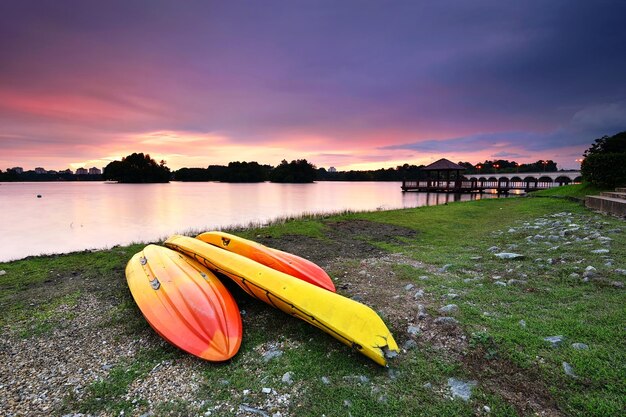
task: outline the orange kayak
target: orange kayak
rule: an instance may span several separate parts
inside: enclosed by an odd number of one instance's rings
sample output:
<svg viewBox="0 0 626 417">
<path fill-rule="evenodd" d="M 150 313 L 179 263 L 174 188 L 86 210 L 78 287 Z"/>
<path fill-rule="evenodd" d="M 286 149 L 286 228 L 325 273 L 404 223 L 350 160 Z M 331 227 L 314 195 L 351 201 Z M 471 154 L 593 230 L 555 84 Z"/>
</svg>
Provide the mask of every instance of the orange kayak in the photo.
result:
<svg viewBox="0 0 626 417">
<path fill-rule="evenodd" d="M 224 361 L 233 357 L 239 349 L 242 337 L 242 323 L 238 306 L 230 293 L 213 273 L 194 260 L 184 255 L 166 248 L 154 245 L 149 245 L 131 258 L 126 267 L 127 282 L 134 299 L 147 321 L 156 332 L 167 341 L 185 351 L 203 359 L 211 361 Z"/>
<path fill-rule="evenodd" d="M 290 253 L 285 252 L 265 246 L 256 242 L 249 240 L 228 233 L 212 231 L 200 234 L 196 238 L 210 244 L 240 255 L 276 270 L 284 273 L 330 291 L 337 292 L 331 279 L 325 271 L 313 262 Z"/>
</svg>

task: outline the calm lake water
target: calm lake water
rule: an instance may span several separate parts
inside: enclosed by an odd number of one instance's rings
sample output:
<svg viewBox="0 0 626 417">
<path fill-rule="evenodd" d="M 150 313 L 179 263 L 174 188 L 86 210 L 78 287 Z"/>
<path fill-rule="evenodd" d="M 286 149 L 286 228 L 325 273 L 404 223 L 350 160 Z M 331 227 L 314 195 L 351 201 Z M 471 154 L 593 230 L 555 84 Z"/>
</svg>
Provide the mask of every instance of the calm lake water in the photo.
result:
<svg viewBox="0 0 626 417">
<path fill-rule="evenodd" d="M 87 249 L 97 249 L 143 241 L 153 241 L 165 238 L 171 234 L 192 230 L 203 231 L 233 225 L 245 225 L 251 222 L 263 223 L 276 218 L 307 213 L 333 212 L 345 210 L 371 210 L 413 207 L 482 198 L 497 197 L 493 194 L 471 195 L 401 192 L 400 182 L 322 182 L 311 184 L 237 184 L 217 183 L 121 184 L 98 182 L 56 182 L 52 183 L 0 183 L 0 262 L 22 258 L 31 255 L 62 253 Z"/>
</svg>

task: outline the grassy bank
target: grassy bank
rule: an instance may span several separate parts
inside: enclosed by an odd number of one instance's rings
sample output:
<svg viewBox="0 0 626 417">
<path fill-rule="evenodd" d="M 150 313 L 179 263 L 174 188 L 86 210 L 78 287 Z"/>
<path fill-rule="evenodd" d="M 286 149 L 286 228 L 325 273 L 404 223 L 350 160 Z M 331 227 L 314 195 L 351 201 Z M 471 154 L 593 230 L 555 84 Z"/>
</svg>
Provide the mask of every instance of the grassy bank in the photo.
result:
<svg viewBox="0 0 626 417">
<path fill-rule="evenodd" d="M 556 415 L 601 416 L 619 415 L 626 407 L 625 291 L 621 283 L 626 280 L 626 226 L 623 221 L 589 212 L 580 204 L 563 198 L 514 198 L 485 200 L 411 209 L 309 218 L 236 232 L 245 236 L 309 258 L 326 268 L 341 293 L 372 306 L 385 320 L 404 351 L 385 368 L 379 367 L 316 329 L 233 290 L 243 315 L 244 337 L 241 350 L 233 360 L 223 364 L 203 363 L 165 344 L 145 323 L 125 285 L 124 265 L 141 246 L 119 247 L 104 251 L 35 258 L 0 264 L 0 303 L 3 334 L 0 364 L 1 408 L 11 413 L 76 412 L 110 415 L 139 415 L 151 411 L 156 415 L 344 415 L 365 416 Z M 469 401 L 451 396 L 450 377 L 473 385 Z M 494 255 L 505 251 L 523 255 L 521 259 L 501 259 Z M 579 188 L 560 187 L 561 196 L 580 194 Z M 455 318 L 442 325 L 436 318 L 444 316 Z M 545 341 L 549 336 L 560 336 L 560 342 Z"/>
</svg>

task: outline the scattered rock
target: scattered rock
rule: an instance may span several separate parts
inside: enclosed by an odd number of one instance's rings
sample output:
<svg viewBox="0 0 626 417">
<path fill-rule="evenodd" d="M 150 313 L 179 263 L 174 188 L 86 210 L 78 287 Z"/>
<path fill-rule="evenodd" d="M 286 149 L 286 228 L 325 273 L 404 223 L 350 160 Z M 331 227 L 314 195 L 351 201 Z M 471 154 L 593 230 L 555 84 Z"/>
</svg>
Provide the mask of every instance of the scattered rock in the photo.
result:
<svg viewBox="0 0 626 417">
<path fill-rule="evenodd" d="M 521 320 L 518 322 L 520 326 L 520 327 L 525 328 L 526 328 L 527 324 L 526 324 L 525 320 L 521 319 L 523 320 Z"/>
<path fill-rule="evenodd" d="M 482 256 L 473 256 L 468 259 L 472 260 L 481 260 L 482 258 Z"/>
<path fill-rule="evenodd" d="M 584 271 L 583 276 L 585 278 L 590 278 L 594 276 L 596 274 L 597 270 L 595 267 L 591 266 L 587 266 Z"/>
<path fill-rule="evenodd" d="M 385 357 L 388 359 L 392 359 L 398 356 L 398 355 L 397 351 L 393 351 L 386 348 L 383 348 Z"/>
<path fill-rule="evenodd" d="M 246 412 L 260 415 L 264 417 L 269 417 L 268 413 L 260 409 L 252 407 L 245 405 L 241 404 L 239 407 L 240 410 Z"/>
<path fill-rule="evenodd" d="M 490 252 L 495 252 L 499 250 L 500 249 L 496 246 L 493 246 L 489 248 L 486 250 Z"/>
<path fill-rule="evenodd" d="M 580 274 L 576 273 L 572 273 L 568 276 L 573 279 L 577 279 L 580 278 Z"/>
<path fill-rule="evenodd" d="M 446 293 L 446 298 L 451 299 L 455 299 L 459 298 L 459 295 L 455 293 L 448 293 L 447 295 Z M 467 281 L 469 280 L 464 280 Z"/>
<path fill-rule="evenodd" d="M 403 345 L 403 349 L 407 351 L 413 350 L 414 349 L 418 346 L 415 340 L 411 339 L 408 339 Z"/>
<path fill-rule="evenodd" d="M 455 304 L 450 304 L 440 308 L 438 311 L 441 313 L 445 314 L 454 313 L 458 312 L 459 309 L 457 305 Z"/>
<path fill-rule="evenodd" d="M 587 344 L 581 343 L 572 343 L 571 347 L 576 350 L 588 350 L 589 348 Z"/>
<path fill-rule="evenodd" d="M 351 401 L 346 399 L 347 400 L 343 400 L 343 406 L 347 408 L 352 407 L 352 403 Z"/>
<path fill-rule="evenodd" d="M 614 272 L 619 274 L 626 275 L 626 269 L 615 269 Z"/>
<path fill-rule="evenodd" d="M 322 376 L 321 379 L 322 383 L 326 385 L 330 385 L 331 382 L 329 378 L 325 376 Z"/>
<path fill-rule="evenodd" d="M 4 270 L 0 270 L 0 276 L 2 276 L 6 274 L 6 271 Z"/>
<path fill-rule="evenodd" d="M 420 320 L 421 320 L 427 317 L 429 315 L 426 313 L 425 306 L 421 304 L 418 304 L 417 309 L 418 307 L 417 319 Z"/>
<path fill-rule="evenodd" d="M 414 285 L 412 284 L 408 284 L 403 288 L 408 291 L 414 288 Z"/>
<path fill-rule="evenodd" d="M 448 386 L 453 398 L 460 398 L 465 401 L 467 401 L 471 398 L 473 386 L 474 388 L 478 383 L 475 381 L 464 381 L 453 378 L 448 378 Z"/>
<path fill-rule="evenodd" d="M 515 279 L 511 279 L 507 281 L 507 285 L 513 285 L 524 286 L 528 283 L 526 282 L 528 281 Z"/>
<path fill-rule="evenodd" d="M 281 381 L 286 384 L 291 385 L 293 384 L 293 377 L 294 373 L 290 371 L 283 374 Z"/>
<path fill-rule="evenodd" d="M 546 337 L 542 340 L 549 342 L 551 345 L 551 347 L 555 348 L 561 345 L 564 339 L 565 338 L 561 335 L 556 335 L 558 336 L 554 336 Z"/>
<path fill-rule="evenodd" d="M 421 332 L 420 328 L 419 328 L 415 326 L 408 326 L 407 333 L 412 336 L 416 336 L 420 334 Z"/>
<path fill-rule="evenodd" d="M 429 277 L 425 275 L 422 275 L 418 277 L 421 280 L 428 280 L 429 278 Z"/>
<path fill-rule="evenodd" d="M 620 281 L 614 281 L 610 283 L 612 284 L 611 285 L 616 288 L 624 288 L 624 283 Z"/>
<path fill-rule="evenodd" d="M 495 281 L 494 284 L 497 285 L 503 286 L 507 286 L 508 285 L 504 282 L 500 281 Z"/>
<path fill-rule="evenodd" d="M 432 383 L 429 382 L 424 384 L 423 385 L 422 387 L 426 389 L 432 389 Z"/>
<path fill-rule="evenodd" d="M 491 412 L 491 408 L 489 406 L 485 405 L 484 407 L 483 405 L 483 410 L 485 413 L 489 413 Z"/>
<path fill-rule="evenodd" d="M 265 388 L 262 388 L 262 393 L 266 394 L 270 394 L 272 391 L 272 389 L 267 387 L 263 387 Z"/>
<path fill-rule="evenodd" d="M 266 352 L 263 356 L 263 361 L 268 362 L 273 359 L 281 357 L 283 353 L 283 351 L 279 349 L 273 349 Z"/>
<path fill-rule="evenodd" d="M 419 289 L 419 290 L 415 292 L 414 297 L 416 299 L 422 298 L 424 295 L 424 291 L 421 289 Z"/>
<path fill-rule="evenodd" d="M 605 254 L 611 252 L 607 249 L 598 249 L 596 250 L 592 250 L 591 253 L 598 254 Z"/>
<path fill-rule="evenodd" d="M 562 364 L 565 374 L 573 378 L 577 378 L 577 376 L 574 371 L 572 366 L 568 363 L 567 362 L 563 362 Z"/>
<path fill-rule="evenodd" d="M 496 253 L 493 255 L 500 259 L 515 259 L 519 260 L 524 259 L 525 256 L 521 254 L 514 253 L 508 252 L 503 252 L 499 253 Z"/>
<path fill-rule="evenodd" d="M 438 269 L 438 272 L 442 273 L 447 271 L 447 270 L 454 265 L 451 264 L 445 264 L 444 266 Z"/>
<path fill-rule="evenodd" d="M 454 326 L 458 324 L 458 320 L 452 317 L 439 317 L 432 321 L 436 324 L 444 326 Z"/>
</svg>

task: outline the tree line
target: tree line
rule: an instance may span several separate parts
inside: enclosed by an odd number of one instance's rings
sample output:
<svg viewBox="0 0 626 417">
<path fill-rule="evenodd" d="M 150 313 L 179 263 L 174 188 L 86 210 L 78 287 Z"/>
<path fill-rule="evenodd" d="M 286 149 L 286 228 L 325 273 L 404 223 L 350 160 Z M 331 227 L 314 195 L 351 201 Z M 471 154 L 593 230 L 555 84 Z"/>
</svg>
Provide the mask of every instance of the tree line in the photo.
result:
<svg viewBox="0 0 626 417">
<path fill-rule="evenodd" d="M 25 171 L 20 173 L 10 167 L 4 171 L 0 170 L 0 182 L 41 182 L 64 181 L 103 181 L 103 175 L 78 175 L 70 172 L 42 173 L 37 173 L 32 170 Z"/>
</svg>

